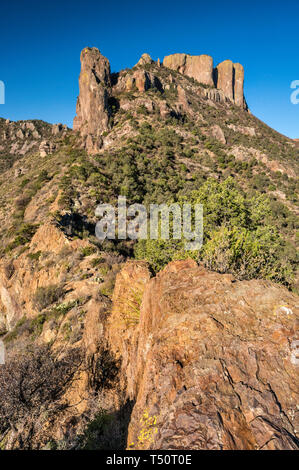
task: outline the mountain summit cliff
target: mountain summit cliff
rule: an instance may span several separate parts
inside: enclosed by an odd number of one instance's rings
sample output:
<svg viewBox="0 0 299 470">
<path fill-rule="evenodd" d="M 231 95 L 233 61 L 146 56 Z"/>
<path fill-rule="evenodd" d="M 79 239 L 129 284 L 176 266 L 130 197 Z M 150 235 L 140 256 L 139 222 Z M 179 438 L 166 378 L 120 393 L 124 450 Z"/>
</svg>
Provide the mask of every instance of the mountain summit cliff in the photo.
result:
<svg viewBox="0 0 299 470">
<path fill-rule="evenodd" d="M 148 54 L 144 54 L 134 68 L 111 75 L 109 61 L 100 52 L 97 48 L 85 48 L 81 54 L 81 71 L 79 79 L 79 87 L 80 91 L 77 103 L 77 114 L 74 120 L 74 130 L 79 130 L 85 142 L 86 149 L 90 152 L 97 152 L 102 146 L 101 135 L 113 126 L 110 117 L 113 113 L 112 106 L 117 102 L 119 107 L 122 107 L 121 93 L 135 91 L 143 93 L 150 89 L 158 91 L 162 97 L 169 88 L 180 93 L 179 100 L 170 112 L 180 114 L 182 101 L 187 100 L 186 90 L 180 76 L 182 75 L 192 80 L 192 92 L 204 99 L 209 99 L 216 102 L 234 104 L 247 111 L 247 106 L 244 96 L 244 70 L 241 64 L 234 64 L 228 59 L 213 69 L 213 58 L 206 55 L 193 56 L 186 54 L 173 54 L 165 57 L 163 63 L 153 61 Z M 174 76 L 170 71 L 178 72 Z M 187 90 L 191 90 L 190 82 Z"/>
</svg>

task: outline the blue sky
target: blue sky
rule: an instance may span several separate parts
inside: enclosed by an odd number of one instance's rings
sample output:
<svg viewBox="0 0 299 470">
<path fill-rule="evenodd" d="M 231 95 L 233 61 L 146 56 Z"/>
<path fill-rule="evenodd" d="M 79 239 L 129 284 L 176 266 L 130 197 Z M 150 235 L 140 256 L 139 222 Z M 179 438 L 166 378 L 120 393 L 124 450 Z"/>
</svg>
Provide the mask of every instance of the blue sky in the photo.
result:
<svg viewBox="0 0 299 470">
<path fill-rule="evenodd" d="M 142 53 L 147 52 L 155 59 L 176 52 L 185 52 L 191 54 L 208 54 L 213 56 L 215 65 L 223 60 L 228 59 L 242 63 L 245 69 L 245 94 L 252 113 L 278 131 L 293 138 L 299 137 L 299 105 L 290 104 L 291 82 L 299 79 L 298 52 L 299 0 L 203 1 L 163 0 L 139 1 L 54 0 L 42 2 L 38 0 L 15 0 L 10 2 L 0 2 L 0 79 L 6 84 L 6 103 L 0 106 L 0 116 L 14 120 L 39 118 L 52 123 L 62 122 L 72 126 L 78 89 L 78 77 L 80 69 L 80 50 L 87 46 L 97 46 L 110 61 L 112 71 L 134 66 Z"/>
</svg>

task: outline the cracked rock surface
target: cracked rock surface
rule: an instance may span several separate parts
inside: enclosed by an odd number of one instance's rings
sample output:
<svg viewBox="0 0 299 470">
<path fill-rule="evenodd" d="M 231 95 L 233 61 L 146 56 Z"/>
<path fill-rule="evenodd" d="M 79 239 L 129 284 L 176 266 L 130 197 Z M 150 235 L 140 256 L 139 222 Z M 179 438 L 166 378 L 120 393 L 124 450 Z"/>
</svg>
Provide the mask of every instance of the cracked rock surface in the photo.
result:
<svg viewBox="0 0 299 470">
<path fill-rule="evenodd" d="M 121 353 L 126 359 L 126 366 L 123 372 L 128 385 L 127 393 L 135 403 L 129 427 L 128 447 L 146 449 L 298 449 L 298 361 L 296 354 L 296 327 L 298 320 L 298 298 L 284 288 L 269 282 L 258 280 L 236 282 L 231 275 L 223 275 L 206 270 L 190 260 L 171 263 L 155 277 L 146 282 L 141 307 L 139 324 L 126 332 L 127 341 L 118 342 Z M 122 290 L 120 284 L 128 271 L 132 280 L 129 292 L 140 274 L 140 265 L 129 263 L 119 276 L 116 289 Z M 142 279 L 146 279 L 145 267 L 142 267 Z"/>
</svg>

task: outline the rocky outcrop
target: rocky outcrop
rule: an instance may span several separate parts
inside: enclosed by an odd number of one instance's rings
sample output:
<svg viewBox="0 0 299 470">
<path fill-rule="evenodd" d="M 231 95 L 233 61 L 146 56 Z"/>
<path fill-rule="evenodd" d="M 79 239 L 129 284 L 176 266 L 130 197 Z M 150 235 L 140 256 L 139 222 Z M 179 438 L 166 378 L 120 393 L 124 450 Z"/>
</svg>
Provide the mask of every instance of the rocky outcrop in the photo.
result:
<svg viewBox="0 0 299 470">
<path fill-rule="evenodd" d="M 148 74 L 143 70 L 141 70 L 134 73 L 134 83 L 138 91 L 143 92 L 150 88 L 151 84 Z"/>
<path fill-rule="evenodd" d="M 217 140 L 223 144 L 226 144 L 226 139 L 223 131 L 219 125 L 213 125 L 211 129 L 211 133 L 212 137 L 213 137 Z"/>
<path fill-rule="evenodd" d="M 205 55 L 193 56 L 186 54 L 177 53 L 165 57 L 163 63 L 164 66 L 177 71 L 183 74 L 196 79 L 200 83 L 214 87 L 213 74 L 213 60 L 211 56 Z"/>
<path fill-rule="evenodd" d="M 135 402 L 129 427 L 128 448 L 141 449 L 298 449 L 298 417 L 296 387 L 298 364 L 296 325 L 298 318 L 298 298 L 284 288 L 265 281 L 235 281 L 231 275 L 222 275 L 208 271 L 191 260 L 172 262 L 153 279 L 149 279 L 149 273 L 145 265 L 139 262 L 126 264 L 117 279 L 114 296 L 114 309 L 110 321 L 110 344 L 116 355 L 123 360 L 122 376 L 127 396 Z M 138 305 L 143 291 L 142 301 L 139 314 Z"/>
<path fill-rule="evenodd" d="M 165 57 L 163 63 L 164 66 L 169 68 L 194 79 L 203 84 L 213 88 L 215 87 L 223 92 L 226 98 L 242 108 L 246 108 L 246 103 L 244 97 L 244 70 L 242 64 L 235 64 L 231 61 L 227 60 L 221 63 L 213 70 L 213 58 L 207 55 L 192 56 L 187 54 L 177 53 Z M 217 100 L 221 99 L 221 96 L 217 95 Z"/>
<path fill-rule="evenodd" d="M 216 68 L 216 72 L 215 74 L 216 80 L 215 80 L 217 88 L 221 89 L 230 100 L 233 101 L 234 97 L 233 77 L 234 71 L 233 62 L 230 60 L 226 60 L 220 63 Z"/>
<path fill-rule="evenodd" d="M 235 104 L 241 107 L 245 107 L 246 106 L 244 100 L 244 69 L 242 65 L 235 62 L 234 67 L 234 100 Z"/>
<path fill-rule="evenodd" d="M 254 127 L 242 126 L 237 126 L 233 124 L 230 124 L 226 126 L 231 129 L 235 132 L 239 132 L 239 133 L 253 137 L 257 136 L 256 135 L 256 131 Z"/>
<path fill-rule="evenodd" d="M 145 53 L 143 54 L 142 55 L 140 59 L 136 65 L 138 66 L 139 65 L 143 66 L 147 64 L 151 64 L 154 63 L 154 62 L 150 56 L 149 54 Z"/>
<path fill-rule="evenodd" d="M 41 152 L 43 157 L 50 153 L 51 153 L 59 147 L 63 141 L 64 137 L 68 135 L 70 132 L 66 125 L 58 124 L 52 125 L 41 120 L 21 121 L 13 121 L 5 120 L 0 118 L 0 171 L 4 168 L 9 167 L 9 161 L 14 159 L 18 156 L 25 156 L 27 155 Z"/>
<path fill-rule="evenodd" d="M 79 85 L 80 91 L 77 103 L 77 116 L 75 117 L 73 127 L 75 131 L 79 131 L 84 140 L 87 150 L 92 153 L 97 152 L 101 146 L 101 134 L 109 129 L 109 106 L 108 101 L 110 94 L 111 85 L 110 70 L 110 65 L 108 59 L 103 56 L 97 48 L 85 48 L 81 54 L 81 71 L 79 79 Z"/>
<path fill-rule="evenodd" d="M 54 152 L 56 149 L 56 144 L 52 142 L 48 141 L 42 141 L 39 148 L 40 155 L 41 157 L 45 157 L 50 154 Z"/>
<path fill-rule="evenodd" d="M 97 153 L 105 143 L 102 134 L 110 129 L 114 120 L 116 107 L 110 103 L 118 102 L 118 109 L 123 107 L 123 93 L 143 93 L 150 89 L 155 89 L 162 93 L 170 89 L 170 83 L 174 83 L 174 87 L 181 86 L 177 79 L 170 74 L 168 79 L 158 62 L 153 61 L 149 54 L 143 54 L 135 67 L 131 70 L 126 69 L 119 72 L 111 74 L 109 61 L 100 52 L 97 48 L 85 48 L 81 54 L 81 71 L 79 79 L 80 92 L 77 102 L 77 114 L 74 120 L 73 130 L 80 132 L 83 142 L 83 146 L 90 153 Z M 243 95 L 244 71 L 240 64 L 234 64 L 230 61 L 223 62 L 213 69 L 213 58 L 207 55 L 192 56 L 187 54 L 179 53 L 166 56 L 163 62 L 163 66 L 196 80 L 193 84 L 188 81 L 187 88 L 194 87 L 193 91 L 211 101 L 221 103 L 228 103 L 232 102 L 243 108 L 247 107 Z M 186 101 L 182 100 L 180 95 L 178 106 L 184 111 L 191 110 Z M 60 129 L 58 124 L 53 131 L 59 134 Z M 197 81 L 201 85 L 195 90 Z"/>
<path fill-rule="evenodd" d="M 234 64 L 231 60 L 226 60 L 218 65 L 215 70 L 215 83 L 218 89 L 222 90 L 227 97 L 238 106 L 246 108 L 246 105 L 244 97 L 244 67 L 240 64 Z"/>
<path fill-rule="evenodd" d="M 67 126 L 60 123 L 53 125 L 52 133 L 54 136 L 63 135 L 67 130 Z"/>
</svg>

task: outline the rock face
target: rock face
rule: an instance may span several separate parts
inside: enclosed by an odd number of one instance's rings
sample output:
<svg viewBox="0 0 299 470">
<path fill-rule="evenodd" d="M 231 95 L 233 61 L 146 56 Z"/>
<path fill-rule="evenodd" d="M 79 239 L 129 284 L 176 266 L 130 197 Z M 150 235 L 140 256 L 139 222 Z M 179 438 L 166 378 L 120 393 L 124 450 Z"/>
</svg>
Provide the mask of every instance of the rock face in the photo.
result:
<svg viewBox="0 0 299 470">
<path fill-rule="evenodd" d="M 149 54 L 146 53 L 142 54 L 142 55 L 140 59 L 136 65 L 138 66 L 139 65 L 143 66 L 147 64 L 152 64 L 154 62 L 150 56 Z"/>
<path fill-rule="evenodd" d="M 163 63 L 164 66 L 179 72 L 195 79 L 199 82 L 210 86 L 214 88 L 213 73 L 213 60 L 211 56 L 205 55 L 193 56 L 179 53 L 171 55 L 165 57 Z"/>
<path fill-rule="evenodd" d="M 56 145 L 55 143 L 46 141 L 42 141 L 39 148 L 40 155 L 41 157 L 45 157 L 50 154 L 54 152 L 56 149 Z"/>
<path fill-rule="evenodd" d="M 223 144 L 226 144 L 226 139 L 223 131 L 219 125 L 215 125 L 211 128 L 211 132 L 212 136 Z"/>
<path fill-rule="evenodd" d="M 135 449 L 293 449 L 299 448 L 296 385 L 298 369 L 296 326 L 298 319 L 298 298 L 282 287 L 265 281 L 235 281 L 231 275 L 222 275 L 207 271 L 191 260 L 172 262 L 153 279 L 148 280 L 147 267 L 139 263 L 126 265 L 118 276 L 114 296 L 114 312 L 110 321 L 110 343 L 116 354 L 123 359 L 123 379 L 128 397 L 135 402 L 129 427 L 128 447 Z M 136 285 L 143 295 L 139 323 L 132 302 Z M 124 310 L 127 318 L 132 317 L 136 321 L 124 324 Z"/>
<path fill-rule="evenodd" d="M 244 102 L 244 69 L 242 65 L 237 63 L 235 64 L 234 65 L 234 98 L 235 104 L 241 107 L 246 106 Z"/>
<path fill-rule="evenodd" d="M 163 63 L 164 66 L 197 80 L 198 82 L 223 91 L 225 96 L 231 101 L 242 108 L 246 108 L 246 104 L 244 98 L 244 70 L 242 64 L 235 64 L 231 61 L 227 60 L 221 63 L 213 70 L 213 58 L 207 55 L 192 56 L 187 54 L 177 53 L 165 57 Z"/>
<path fill-rule="evenodd" d="M 244 98 L 244 67 L 240 64 L 233 64 L 233 61 L 227 60 L 217 65 L 215 72 L 215 79 L 217 88 L 223 91 L 227 97 L 237 105 L 245 108 L 246 104 Z"/>
<path fill-rule="evenodd" d="M 126 69 L 119 72 L 111 74 L 109 61 L 100 52 L 97 48 L 85 48 L 81 54 L 81 71 L 79 79 L 80 92 L 77 102 L 77 114 L 74 120 L 73 128 L 81 134 L 83 147 L 90 153 L 96 153 L 106 144 L 103 134 L 113 127 L 115 115 L 119 108 L 123 109 L 124 93 L 132 93 L 131 99 L 136 92 L 143 93 L 151 89 L 158 91 L 163 95 L 165 91 L 170 91 L 175 96 L 175 92 L 180 84 L 181 78 L 170 73 L 168 78 L 163 70 L 160 61 L 154 62 L 148 53 L 143 54 L 135 67 L 131 70 Z M 244 73 L 243 67 L 239 64 L 234 64 L 230 61 L 226 61 L 220 64 L 214 70 L 212 57 L 205 55 L 192 56 L 184 53 L 177 53 L 165 57 L 162 65 L 196 81 L 192 83 L 188 80 L 185 88 L 190 91 L 190 87 L 197 88 L 196 93 L 211 101 L 228 105 L 232 102 L 242 108 L 247 108 L 243 95 Z M 184 112 L 190 112 L 190 107 L 186 100 L 181 98 L 184 93 L 180 93 L 177 105 L 177 114 Z M 57 125 L 53 131 L 58 136 L 62 129 Z M 23 138 L 20 132 L 19 139 Z"/>
<path fill-rule="evenodd" d="M 233 101 L 234 99 L 234 90 L 233 81 L 234 69 L 233 62 L 229 60 L 226 60 L 218 65 L 216 68 L 216 82 L 217 88 L 221 89 L 230 100 Z"/>
<path fill-rule="evenodd" d="M 81 54 L 81 71 L 79 79 L 79 85 L 80 91 L 77 103 L 77 116 L 75 117 L 73 127 L 75 131 L 80 131 L 82 137 L 85 139 L 87 150 L 92 153 L 97 151 L 101 146 L 101 134 L 109 128 L 109 108 L 108 101 L 110 94 L 111 85 L 110 70 L 110 65 L 108 59 L 103 56 L 97 48 L 85 48 Z"/>
</svg>

